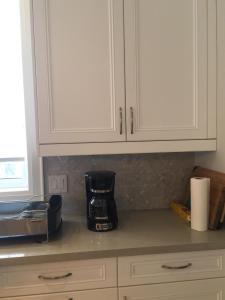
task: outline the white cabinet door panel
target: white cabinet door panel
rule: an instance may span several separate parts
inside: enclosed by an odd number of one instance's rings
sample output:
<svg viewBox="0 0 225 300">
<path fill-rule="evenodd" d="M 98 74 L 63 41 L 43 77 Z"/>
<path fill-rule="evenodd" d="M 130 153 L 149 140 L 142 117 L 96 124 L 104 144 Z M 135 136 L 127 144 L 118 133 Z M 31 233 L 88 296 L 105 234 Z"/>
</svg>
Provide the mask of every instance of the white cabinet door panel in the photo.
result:
<svg viewBox="0 0 225 300">
<path fill-rule="evenodd" d="M 145 255 L 121 257 L 118 258 L 118 285 L 122 286 L 141 285 L 146 284 L 175 282 L 188 280 L 190 281 L 202 279 L 212 278 L 225 277 L 225 250 L 218 250 L 214 251 L 210 250 L 211 251 L 201 251 L 176 253 L 160 254 Z"/>
<path fill-rule="evenodd" d="M 14 300 L 117 300 L 117 289 L 115 288 L 113 289 L 104 289 L 85 291 L 74 292 L 64 293 L 56 293 L 43 295 L 39 295 L 20 297 L 13 297 Z M 0 298 L 3 300 L 9 300 L 9 298 Z"/>
<path fill-rule="evenodd" d="M 125 140 L 125 127 L 124 66 L 123 16 L 123 0 L 69 0 L 65 1 L 59 0 L 33 0 L 34 28 L 34 36 L 36 67 L 39 132 L 39 144 L 94 142 L 121 141 Z"/>
<path fill-rule="evenodd" d="M 201 280 L 178 283 L 168 284 L 162 284 L 142 286 L 137 286 L 119 289 L 119 300 L 224 300 L 225 298 L 224 294 L 225 290 L 225 279 L 213 279 L 209 280 Z"/>
<path fill-rule="evenodd" d="M 207 108 L 208 103 L 207 68 L 208 59 L 207 54 L 208 41 L 207 16 L 208 0 L 125 0 L 125 42 L 126 72 L 126 93 L 128 140 L 132 141 L 139 140 L 163 140 L 196 139 L 206 139 L 208 135 L 207 119 L 208 115 Z M 134 133 L 132 135 L 132 117 L 131 106 L 133 110 Z M 213 99 L 215 107 L 216 99 Z"/>
<path fill-rule="evenodd" d="M 34 264 L 0 267 L 0 297 L 11 297 L 40 294 L 47 294 L 73 291 L 103 288 L 117 287 L 117 265 L 116 258 L 105 258 L 103 259 L 68 261 Z"/>
</svg>

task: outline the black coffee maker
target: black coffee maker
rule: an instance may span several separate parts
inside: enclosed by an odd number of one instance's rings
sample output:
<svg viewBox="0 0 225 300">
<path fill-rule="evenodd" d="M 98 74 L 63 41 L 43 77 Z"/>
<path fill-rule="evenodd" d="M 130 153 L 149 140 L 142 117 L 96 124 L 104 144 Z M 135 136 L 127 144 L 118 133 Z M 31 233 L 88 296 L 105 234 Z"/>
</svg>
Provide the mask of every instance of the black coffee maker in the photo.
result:
<svg viewBox="0 0 225 300">
<path fill-rule="evenodd" d="M 116 205 L 114 198 L 115 173 L 110 171 L 90 171 L 85 174 L 86 189 L 87 199 L 87 225 L 89 230 L 96 231 L 109 231 L 115 229 L 117 226 L 118 221 Z"/>
</svg>

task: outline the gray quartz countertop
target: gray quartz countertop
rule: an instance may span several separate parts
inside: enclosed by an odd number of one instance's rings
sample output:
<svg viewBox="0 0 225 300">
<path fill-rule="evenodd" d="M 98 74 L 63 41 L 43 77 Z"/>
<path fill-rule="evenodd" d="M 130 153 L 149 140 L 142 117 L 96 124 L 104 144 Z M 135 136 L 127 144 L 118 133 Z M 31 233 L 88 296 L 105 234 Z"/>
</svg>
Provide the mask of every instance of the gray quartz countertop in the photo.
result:
<svg viewBox="0 0 225 300">
<path fill-rule="evenodd" d="M 170 210 L 152 210 L 148 211 L 133 211 L 119 212 L 119 229 L 109 232 L 98 233 L 89 231 L 86 227 L 86 222 L 85 217 L 68 217 L 63 220 L 63 225 L 59 234 L 48 243 L 40 244 L 30 240 L 25 239 L 10 241 L 6 241 L 0 240 L 0 265 L 9 265 L 67 260 L 78 259 L 86 259 L 130 255 L 149 254 L 188 251 L 194 251 L 216 249 L 225 249 L 225 230 L 223 229 L 216 231 L 198 232 L 190 229 L 190 226 L 178 217 Z"/>
</svg>

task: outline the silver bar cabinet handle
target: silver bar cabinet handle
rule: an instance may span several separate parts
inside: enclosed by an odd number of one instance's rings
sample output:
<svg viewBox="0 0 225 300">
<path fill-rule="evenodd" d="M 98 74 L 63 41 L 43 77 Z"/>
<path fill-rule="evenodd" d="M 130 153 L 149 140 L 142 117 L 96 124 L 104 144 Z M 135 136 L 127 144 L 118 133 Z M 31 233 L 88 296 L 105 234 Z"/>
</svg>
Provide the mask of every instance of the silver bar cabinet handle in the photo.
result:
<svg viewBox="0 0 225 300">
<path fill-rule="evenodd" d="M 130 107 L 130 111 L 131 121 L 131 134 L 134 134 L 134 112 L 133 107 Z"/>
<path fill-rule="evenodd" d="M 160 266 L 165 269 L 175 270 L 179 269 L 177 270 L 182 269 L 184 269 L 192 266 L 192 264 L 191 263 L 187 263 L 187 264 L 179 266 L 174 266 L 164 265 Z"/>
<path fill-rule="evenodd" d="M 63 275 L 57 276 L 53 276 L 53 277 L 51 276 L 39 275 L 38 278 L 44 280 L 56 280 L 66 278 L 72 276 L 72 273 L 68 273 Z"/>
<path fill-rule="evenodd" d="M 120 135 L 122 135 L 123 131 L 122 133 L 123 129 L 123 118 L 122 107 L 119 108 L 120 118 Z"/>
</svg>

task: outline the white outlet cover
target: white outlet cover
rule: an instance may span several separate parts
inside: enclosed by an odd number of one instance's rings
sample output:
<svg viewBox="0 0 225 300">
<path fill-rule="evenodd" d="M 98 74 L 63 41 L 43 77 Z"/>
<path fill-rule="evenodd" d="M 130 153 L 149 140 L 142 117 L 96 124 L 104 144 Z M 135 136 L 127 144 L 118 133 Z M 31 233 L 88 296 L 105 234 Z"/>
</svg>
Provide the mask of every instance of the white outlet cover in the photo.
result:
<svg viewBox="0 0 225 300">
<path fill-rule="evenodd" d="M 67 175 L 63 174 L 64 175 L 49 175 L 48 178 L 48 190 L 49 194 L 57 194 L 66 193 L 68 189 L 67 188 Z"/>
</svg>

